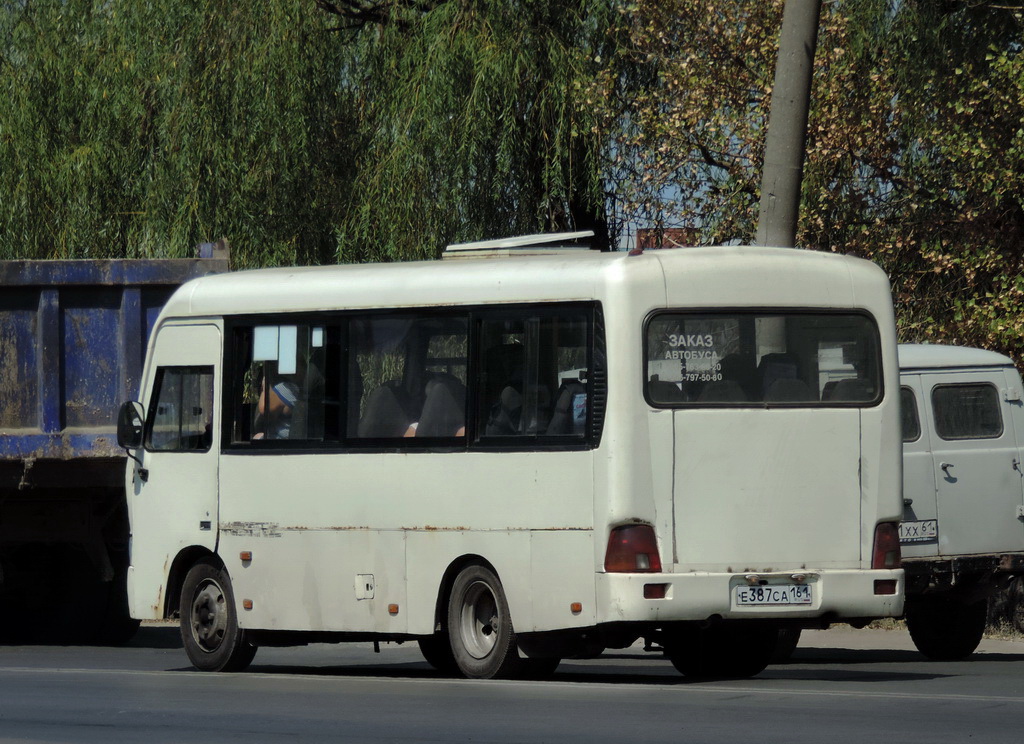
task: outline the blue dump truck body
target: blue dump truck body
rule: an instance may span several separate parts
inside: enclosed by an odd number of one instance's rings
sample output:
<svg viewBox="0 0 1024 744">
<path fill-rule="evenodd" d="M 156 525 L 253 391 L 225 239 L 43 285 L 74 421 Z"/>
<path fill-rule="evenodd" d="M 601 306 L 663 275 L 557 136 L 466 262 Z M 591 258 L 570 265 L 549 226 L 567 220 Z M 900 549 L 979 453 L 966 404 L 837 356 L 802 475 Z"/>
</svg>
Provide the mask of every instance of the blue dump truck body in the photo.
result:
<svg viewBox="0 0 1024 744">
<path fill-rule="evenodd" d="M 116 417 L 120 402 L 136 398 L 148 338 L 162 306 L 177 287 L 192 278 L 228 270 L 227 253 L 206 245 L 197 259 L 25 261 L 0 261 L 0 635 L 34 640 L 121 641 L 135 630 L 125 610 L 123 579 L 127 562 L 128 530 L 123 485 L 125 454 L 116 444 Z"/>
</svg>

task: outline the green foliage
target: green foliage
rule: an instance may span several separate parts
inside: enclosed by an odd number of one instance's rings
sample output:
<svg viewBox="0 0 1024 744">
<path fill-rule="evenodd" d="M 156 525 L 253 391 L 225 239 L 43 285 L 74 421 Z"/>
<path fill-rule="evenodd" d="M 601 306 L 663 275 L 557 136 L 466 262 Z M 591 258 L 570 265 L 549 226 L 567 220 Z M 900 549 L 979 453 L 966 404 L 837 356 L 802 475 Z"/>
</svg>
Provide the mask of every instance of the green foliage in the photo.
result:
<svg viewBox="0 0 1024 744">
<path fill-rule="evenodd" d="M 784 0 L 253 0 L 245 4 L 209 0 L 11 0 L 0 8 L 0 257 L 187 256 L 197 242 L 227 236 L 238 266 L 435 257 L 446 242 L 536 231 L 591 228 L 612 241 L 635 226 L 687 227 L 700 243 L 749 242 L 755 234 L 764 141 Z M 798 241 L 811 249 L 860 254 L 880 262 L 893 279 L 902 334 L 907 340 L 947 340 L 1001 349 L 1024 361 L 1024 18 L 1018 0 L 836 0 L 822 6 Z"/>
<path fill-rule="evenodd" d="M 609 135 L 608 187 L 614 194 L 614 221 L 644 226 L 688 228 L 709 245 L 734 240 L 750 243 L 756 231 L 757 199 L 769 101 L 783 4 L 782 0 L 752 3 L 741 0 L 711 3 L 700 0 L 639 0 L 620 7 L 610 35 L 617 40 L 614 59 L 594 83 L 594 95 L 605 103 L 602 127 Z"/>
<path fill-rule="evenodd" d="M 0 258 L 188 256 L 198 242 L 226 236 L 232 241 L 236 266 L 322 261 L 333 256 L 332 224 L 350 180 L 349 107 L 336 81 L 342 53 L 321 14 L 301 0 L 256 0 L 246 3 L 109 0 L 38 0 L 0 5 L 0 93 L 7 101 L 0 111 Z"/>
<path fill-rule="evenodd" d="M 609 3 L 605 0 L 445 0 L 422 12 L 384 10 L 378 24 L 353 30 L 354 58 L 360 60 L 344 76 L 345 89 L 358 101 L 359 129 L 363 137 L 351 200 L 337 229 L 341 260 L 381 260 L 434 256 L 450 240 L 476 240 L 510 234 L 591 227 L 604 217 L 598 156 L 601 146 L 592 105 L 585 98 L 584 85 L 599 67 Z"/>
<path fill-rule="evenodd" d="M 1024 258 L 1024 154 L 1020 122 L 1024 119 L 1024 61 L 1021 57 L 1022 10 L 1005 3 L 846 1 L 831 15 L 825 61 L 827 73 L 815 95 L 837 103 L 816 120 L 823 137 L 815 144 L 816 176 L 804 187 L 805 214 L 819 216 L 806 226 L 806 243 L 833 250 L 853 250 L 877 260 L 893 278 L 902 337 L 907 340 L 944 340 L 1003 350 L 1024 361 Z M 846 144 L 846 154 L 823 158 L 820 143 L 825 140 L 836 153 Z"/>
<path fill-rule="evenodd" d="M 892 276 L 902 337 L 908 340 L 944 340 L 1004 350 L 1024 362 L 1024 107 L 1024 43 L 1021 3 L 945 0 L 842 0 L 823 4 L 814 75 L 798 243 L 809 248 L 870 256 Z M 635 0 L 618 21 L 616 63 L 595 85 L 603 102 L 606 130 L 613 134 L 608 160 L 609 187 L 616 193 L 614 221 L 689 229 L 704 244 L 754 239 L 761 163 L 783 2 Z"/>
</svg>

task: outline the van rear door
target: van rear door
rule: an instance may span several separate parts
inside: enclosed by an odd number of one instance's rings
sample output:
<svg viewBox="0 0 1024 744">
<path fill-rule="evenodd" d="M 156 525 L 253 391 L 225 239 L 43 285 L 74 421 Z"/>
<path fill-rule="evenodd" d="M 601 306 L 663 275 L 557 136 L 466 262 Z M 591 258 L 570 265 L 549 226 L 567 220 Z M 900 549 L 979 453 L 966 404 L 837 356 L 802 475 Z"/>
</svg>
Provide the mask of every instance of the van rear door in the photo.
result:
<svg viewBox="0 0 1024 744">
<path fill-rule="evenodd" d="M 1006 400 L 1010 382 L 1004 369 L 977 369 L 923 374 L 922 379 L 935 436 L 932 441 L 934 474 L 937 491 L 938 547 L 939 554 L 968 554 L 1019 551 L 1024 550 L 1024 527 L 1019 517 L 1022 502 L 1020 453 L 1010 405 L 1019 405 Z"/>
<path fill-rule="evenodd" d="M 900 525 L 900 539 L 903 555 L 907 557 L 932 556 L 938 554 L 938 531 L 936 490 L 932 449 L 932 435 L 927 416 L 927 399 L 924 393 L 921 374 L 901 374 L 901 406 L 903 453 L 903 487 L 904 507 L 903 520 Z"/>
</svg>

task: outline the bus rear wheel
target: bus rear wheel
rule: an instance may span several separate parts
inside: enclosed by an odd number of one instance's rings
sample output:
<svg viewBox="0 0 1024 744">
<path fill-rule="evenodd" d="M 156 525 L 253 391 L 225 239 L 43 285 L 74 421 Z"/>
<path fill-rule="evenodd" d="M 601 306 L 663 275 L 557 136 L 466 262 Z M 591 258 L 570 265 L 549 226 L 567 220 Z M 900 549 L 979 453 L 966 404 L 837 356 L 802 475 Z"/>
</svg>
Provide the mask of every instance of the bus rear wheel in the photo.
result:
<svg viewBox="0 0 1024 744">
<path fill-rule="evenodd" d="M 776 649 L 779 635 L 778 628 L 770 625 L 752 626 L 717 625 L 708 628 L 686 627 L 667 632 L 664 641 L 665 652 L 675 668 L 687 677 L 698 679 L 720 679 L 753 677 L 764 670 L 771 660 Z"/>
<path fill-rule="evenodd" d="M 500 581 L 492 571 L 484 566 L 475 564 L 462 569 L 453 583 L 448 605 L 447 624 L 453 658 L 459 672 L 469 678 L 514 678 L 520 670 L 518 651 L 507 601 Z"/>
<path fill-rule="evenodd" d="M 194 666 L 202 671 L 233 672 L 244 670 L 254 658 L 257 648 L 246 641 L 244 632 L 238 625 L 235 604 L 229 576 L 221 565 L 209 559 L 204 559 L 193 566 L 186 576 L 182 590 L 180 604 L 180 625 L 182 640 L 187 656 Z"/>
</svg>

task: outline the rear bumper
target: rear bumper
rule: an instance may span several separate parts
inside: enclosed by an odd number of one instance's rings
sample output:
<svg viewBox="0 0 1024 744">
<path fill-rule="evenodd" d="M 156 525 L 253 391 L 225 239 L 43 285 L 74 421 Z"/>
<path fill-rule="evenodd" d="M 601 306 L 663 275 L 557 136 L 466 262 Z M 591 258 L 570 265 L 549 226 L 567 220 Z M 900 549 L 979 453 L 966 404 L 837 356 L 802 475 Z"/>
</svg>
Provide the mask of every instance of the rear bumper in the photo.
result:
<svg viewBox="0 0 1024 744">
<path fill-rule="evenodd" d="M 770 587 L 803 583 L 811 587 L 810 604 L 770 605 L 739 605 L 736 587 L 750 585 L 746 574 L 712 573 L 662 574 L 597 574 L 597 592 L 598 622 L 635 622 L 656 623 L 703 620 L 716 616 L 725 619 L 811 620 L 820 618 L 830 622 L 848 620 L 862 621 L 886 617 L 899 617 L 904 613 L 904 570 L 831 570 L 761 573 L 756 578 Z M 645 599 L 645 585 L 666 584 L 664 599 Z M 876 594 L 876 586 L 895 593 Z M 794 575 L 803 576 L 802 583 L 793 579 Z"/>
</svg>

